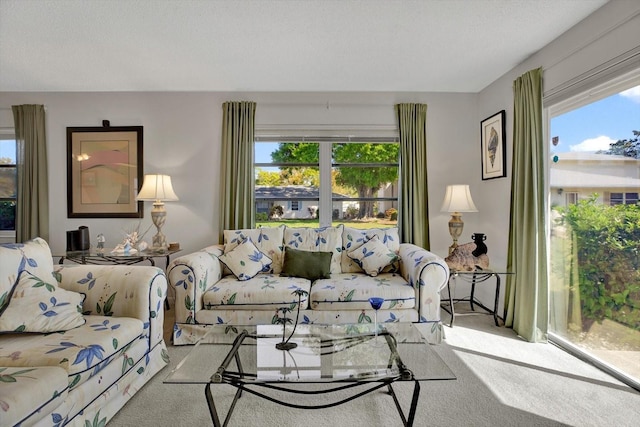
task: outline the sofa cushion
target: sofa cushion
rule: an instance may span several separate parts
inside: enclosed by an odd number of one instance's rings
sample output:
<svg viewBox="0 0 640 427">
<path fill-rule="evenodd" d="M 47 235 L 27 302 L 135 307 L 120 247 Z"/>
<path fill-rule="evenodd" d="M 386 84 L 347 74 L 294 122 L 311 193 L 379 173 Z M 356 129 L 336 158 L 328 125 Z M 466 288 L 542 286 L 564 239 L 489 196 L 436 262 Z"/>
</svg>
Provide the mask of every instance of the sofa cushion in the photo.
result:
<svg viewBox="0 0 640 427">
<path fill-rule="evenodd" d="M 342 244 L 341 240 L 343 225 L 335 227 L 309 228 L 301 227 L 297 228 L 291 227 L 286 227 L 284 234 L 284 244 L 289 247 L 300 250 L 330 252 L 333 253 L 330 273 L 341 273 L 341 260 Z"/>
<path fill-rule="evenodd" d="M 349 227 L 344 227 L 342 238 L 343 254 L 341 258 L 341 268 L 343 273 L 358 273 L 362 271 L 359 265 L 347 255 L 351 251 L 355 250 L 369 240 L 376 236 L 387 248 L 397 254 L 399 253 L 400 241 L 399 235 L 397 227 L 385 228 L 363 229 L 357 229 Z M 399 261 L 386 267 L 383 272 L 395 272 L 399 271 Z"/>
<path fill-rule="evenodd" d="M 0 244 L 0 301 L 8 296 L 9 292 L 13 287 L 21 271 L 26 270 L 47 282 L 53 280 L 53 260 L 50 249 L 46 241 L 40 238 L 36 238 L 32 240 L 24 243 L 10 244 Z"/>
<path fill-rule="evenodd" d="M 381 242 L 378 236 L 374 236 L 362 245 L 352 250 L 347 253 L 348 257 L 354 260 L 359 265 L 362 270 L 370 276 L 377 276 L 387 266 L 398 260 L 398 255 Z"/>
<path fill-rule="evenodd" d="M 27 271 L 23 270 L 6 298 L 0 299 L 0 333 L 31 333 L 35 332 L 44 333 L 63 331 L 75 328 L 85 323 L 82 313 L 82 304 L 86 295 L 76 292 L 65 290 L 43 280 Z M 53 279 L 48 281 L 57 284 Z"/>
<path fill-rule="evenodd" d="M 223 234 L 224 238 L 224 252 L 226 253 L 230 251 L 249 237 L 259 250 L 272 260 L 271 268 L 269 273 L 279 274 L 282 267 L 284 252 L 283 244 L 284 226 L 277 227 L 264 227 L 252 229 L 224 230 Z"/>
<path fill-rule="evenodd" d="M 257 274 L 262 271 L 268 272 L 271 268 L 272 260 L 257 248 L 250 238 L 248 238 L 230 251 L 219 257 L 219 260 L 228 267 L 238 280 L 243 281 L 251 279 Z"/>
<path fill-rule="evenodd" d="M 213 288 L 203 294 L 203 304 L 205 309 L 254 310 L 273 310 L 275 315 L 275 309 L 297 303 L 298 297 L 291 293 L 295 290 L 300 289 L 310 292 L 311 282 L 307 279 L 292 277 L 281 277 L 270 274 L 260 274 L 249 280 L 240 282 L 232 276 L 226 276 L 216 283 Z M 301 304 L 304 309 L 308 306 L 307 297 L 303 297 Z"/>
<path fill-rule="evenodd" d="M 285 254 L 283 268 L 280 275 L 284 277 L 299 277 L 307 279 L 311 281 L 330 278 L 330 272 L 332 256 L 332 252 L 312 251 L 299 250 L 288 247 L 285 247 Z"/>
<path fill-rule="evenodd" d="M 315 310 L 360 310 L 371 309 L 369 297 L 381 297 L 385 299 L 382 309 L 401 308 L 405 309 L 415 307 L 416 292 L 401 275 L 393 273 L 384 273 L 372 278 L 362 273 L 344 273 L 334 275 L 329 279 L 322 279 L 314 282 L 309 298 L 311 303 L 311 308 Z"/>
<path fill-rule="evenodd" d="M 112 360 L 125 355 L 132 343 L 145 336 L 143 323 L 140 319 L 88 315 L 84 325 L 62 333 L 42 334 L 14 334 L 0 336 L 0 363 L 5 366 L 20 367 L 45 366 L 56 366 L 66 370 L 70 387 L 74 388 L 99 372 Z M 126 355 L 135 360 L 143 355 L 144 351 L 139 355 Z M 148 345 L 144 347 L 148 350 Z"/>
<path fill-rule="evenodd" d="M 67 398 L 69 385 L 66 370 L 56 367 L 0 367 L 0 404 L 1 424 L 7 426 L 20 425 L 25 419 L 29 419 L 25 425 L 30 425 L 41 419 L 61 404 Z M 34 414 L 39 411 L 39 414 Z"/>
</svg>

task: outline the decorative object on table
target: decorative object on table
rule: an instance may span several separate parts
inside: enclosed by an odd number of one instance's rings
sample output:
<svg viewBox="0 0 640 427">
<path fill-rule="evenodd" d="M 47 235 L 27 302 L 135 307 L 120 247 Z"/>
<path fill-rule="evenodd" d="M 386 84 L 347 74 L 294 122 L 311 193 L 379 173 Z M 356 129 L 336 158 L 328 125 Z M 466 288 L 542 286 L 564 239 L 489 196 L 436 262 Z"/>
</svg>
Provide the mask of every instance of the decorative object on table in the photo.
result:
<svg viewBox="0 0 640 427">
<path fill-rule="evenodd" d="M 378 310 L 383 306 L 381 305 L 385 302 L 384 298 L 378 297 L 370 297 L 369 300 L 370 305 L 371 305 L 374 310 L 374 333 L 375 339 L 377 342 L 378 332 L 378 327 L 377 314 Z"/>
<path fill-rule="evenodd" d="M 457 242 L 463 230 L 464 224 L 461 218 L 461 212 L 478 212 L 470 194 L 469 185 L 448 185 L 446 191 L 441 210 L 441 212 L 447 212 L 451 213 L 451 218 L 448 224 L 450 234 L 453 240 L 453 244 L 449 248 L 449 255 L 453 252 L 458 245 Z"/>
<path fill-rule="evenodd" d="M 180 244 L 177 242 L 171 242 L 169 245 L 168 249 L 171 251 L 176 251 L 180 250 Z"/>
<path fill-rule="evenodd" d="M 503 177 L 506 177 L 506 151 L 505 128 L 505 109 L 485 119 L 481 123 L 481 147 L 482 169 L 482 179 L 485 180 Z"/>
<path fill-rule="evenodd" d="M 489 267 L 489 259 L 486 253 L 478 256 L 474 256 L 473 253 L 477 247 L 476 243 L 472 242 L 471 242 L 457 246 L 450 255 L 444 259 L 451 270 L 464 271 L 472 271 L 477 268 L 486 269 Z"/>
<path fill-rule="evenodd" d="M 125 241 L 125 242 L 117 245 L 111 252 L 111 254 L 118 255 L 134 255 L 138 253 L 138 250 L 132 247 L 131 244 Z"/>
<path fill-rule="evenodd" d="M 293 342 L 290 342 L 291 337 L 293 336 L 297 327 L 298 322 L 302 296 L 308 296 L 308 292 L 302 289 L 297 289 L 291 293 L 298 296 L 297 311 L 295 323 L 293 329 L 290 334 L 288 338 L 285 339 L 286 333 L 286 325 L 291 323 L 293 321 L 285 316 L 291 311 L 292 311 L 290 307 L 283 307 L 277 310 L 282 313 L 283 317 L 278 317 L 274 320 L 276 324 L 282 324 L 283 328 L 283 336 L 282 341 L 276 344 L 276 349 L 281 350 L 287 351 L 297 347 L 297 344 Z"/>
<path fill-rule="evenodd" d="M 143 202 L 137 202 L 135 196 L 143 175 L 142 147 L 143 143 L 143 126 L 127 126 L 111 127 L 109 121 L 103 120 L 103 127 L 67 127 L 67 206 L 69 218 L 141 218 L 143 214 Z"/>
<path fill-rule="evenodd" d="M 476 247 L 473 252 L 472 251 L 473 256 L 478 257 L 483 254 L 485 254 L 488 252 L 488 248 L 484 242 L 486 239 L 486 237 L 484 233 L 475 233 L 473 234 L 472 235 L 472 239 L 476 245 Z"/>
<path fill-rule="evenodd" d="M 141 221 L 140 219 L 135 226 L 131 227 L 124 231 L 123 230 L 124 237 L 123 241 L 115 247 L 111 254 L 124 254 L 126 255 L 135 254 L 139 251 L 144 251 L 148 246 L 148 244 L 142 240 L 152 226 L 150 224 L 145 231 L 140 231 Z"/>
<path fill-rule="evenodd" d="M 89 250 L 91 246 L 90 241 L 90 237 L 89 230 L 87 226 L 81 226 L 76 230 L 67 231 L 67 252 L 80 251 L 84 251 Z"/>
<path fill-rule="evenodd" d="M 97 244 L 96 248 L 99 253 L 104 251 L 104 247 L 105 245 L 106 239 L 103 233 L 99 233 L 97 236 Z"/>
<path fill-rule="evenodd" d="M 155 251 L 164 250 L 168 248 L 166 237 L 161 230 L 166 220 L 166 211 L 164 207 L 164 201 L 175 201 L 179 200 L 173 189 L 170 176 L 158 174 L 145 175 L 143 186 L 138 194 L 137 199 L 143 201 L 153 201 L 153 208 L 151 211 L 152 220 L 157 229 L 157 233 L 153 238 L 152 248 L 151 249 Z"/>
</svg>

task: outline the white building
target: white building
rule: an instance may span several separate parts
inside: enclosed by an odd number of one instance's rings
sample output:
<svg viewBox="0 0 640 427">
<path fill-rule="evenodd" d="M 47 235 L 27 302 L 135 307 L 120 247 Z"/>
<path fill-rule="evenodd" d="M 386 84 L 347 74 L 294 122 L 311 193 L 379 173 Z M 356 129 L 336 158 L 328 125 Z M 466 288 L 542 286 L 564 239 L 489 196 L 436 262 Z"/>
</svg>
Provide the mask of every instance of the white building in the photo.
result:
<svg viewBox="0 0 640 427">
<path fill-rule="evenodd" d="M 587 199 L 596 194 L 598 202 L 609 205 L 624 203 L 638 203 L 638 196 L 640 192 L 640 160 L 618 155 L 597 154 L 585 152 L 569 152 L 565 153 L 558 153 L 558 161 L 550 165 L 550 174 L 551 206 L 565 206 L 583 199 Z"/>
</svg>

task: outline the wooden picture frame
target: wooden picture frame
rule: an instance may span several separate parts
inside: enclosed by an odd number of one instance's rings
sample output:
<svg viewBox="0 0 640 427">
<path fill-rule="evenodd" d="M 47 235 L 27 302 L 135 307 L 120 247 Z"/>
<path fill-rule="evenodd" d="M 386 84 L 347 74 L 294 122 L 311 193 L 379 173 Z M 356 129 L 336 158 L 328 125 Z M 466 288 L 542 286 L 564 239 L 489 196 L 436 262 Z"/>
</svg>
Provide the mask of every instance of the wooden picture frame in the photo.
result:
<svg viewBox="0 0 640 427">
<path fill-rule="evenodd" d="M 105 120 L 102 127 L 67 127 L 67 205 L 69 218 L 143 218 L 143 202 L 135 200 L 142 183 L 143 175 L 143 126 L 125 126 L 113 127 Z"/>
<path fill-rule="evenodd" d="M 481 148 L 482 170 L 482 180 L 506 177 L 506 151 L 505 128 L 505 110 L 503 110 L 481 121 Z"/>
</svg>

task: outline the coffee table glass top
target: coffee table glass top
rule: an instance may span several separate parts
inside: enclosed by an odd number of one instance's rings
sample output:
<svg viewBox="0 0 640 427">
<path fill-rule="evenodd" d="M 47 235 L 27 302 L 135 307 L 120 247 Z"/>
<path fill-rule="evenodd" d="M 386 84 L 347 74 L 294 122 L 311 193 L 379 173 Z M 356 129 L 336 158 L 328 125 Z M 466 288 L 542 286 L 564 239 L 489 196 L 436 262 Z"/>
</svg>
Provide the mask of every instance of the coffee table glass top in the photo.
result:
<svg viewBox="0 0 640 427">
<path fill-rule="evenodd" d="M 221 375 L 246 383 L 262 383 L 289 382 L 306 383 L 352 381 L 376 381 L 391 378 L 402 380 L 452 380 L 457 378 L 412 323 L 379 324 L 379 334 L 375 337 L 373 324 L 331 325 L 298 325 L 290 341 L 297 344 L 296 348 L 285 351 L 276 349 L 276 344 L 283 340 L 283 330 L 281 325 L 236 326 L 214 325 L 167 377 L 164 382 L 178 384 L 205 384 L 221 382 Z M 235 352 L 233 344 L 239 334 L 243 335 Z M 287 325 L 285 333 L 286 337 L 290 336 L 293 326 Z M 229 363 L 221 369 L 226 357 Z M 239 368 L 236 361 L 240 362 L 242 375 Z"/>
</svg>

